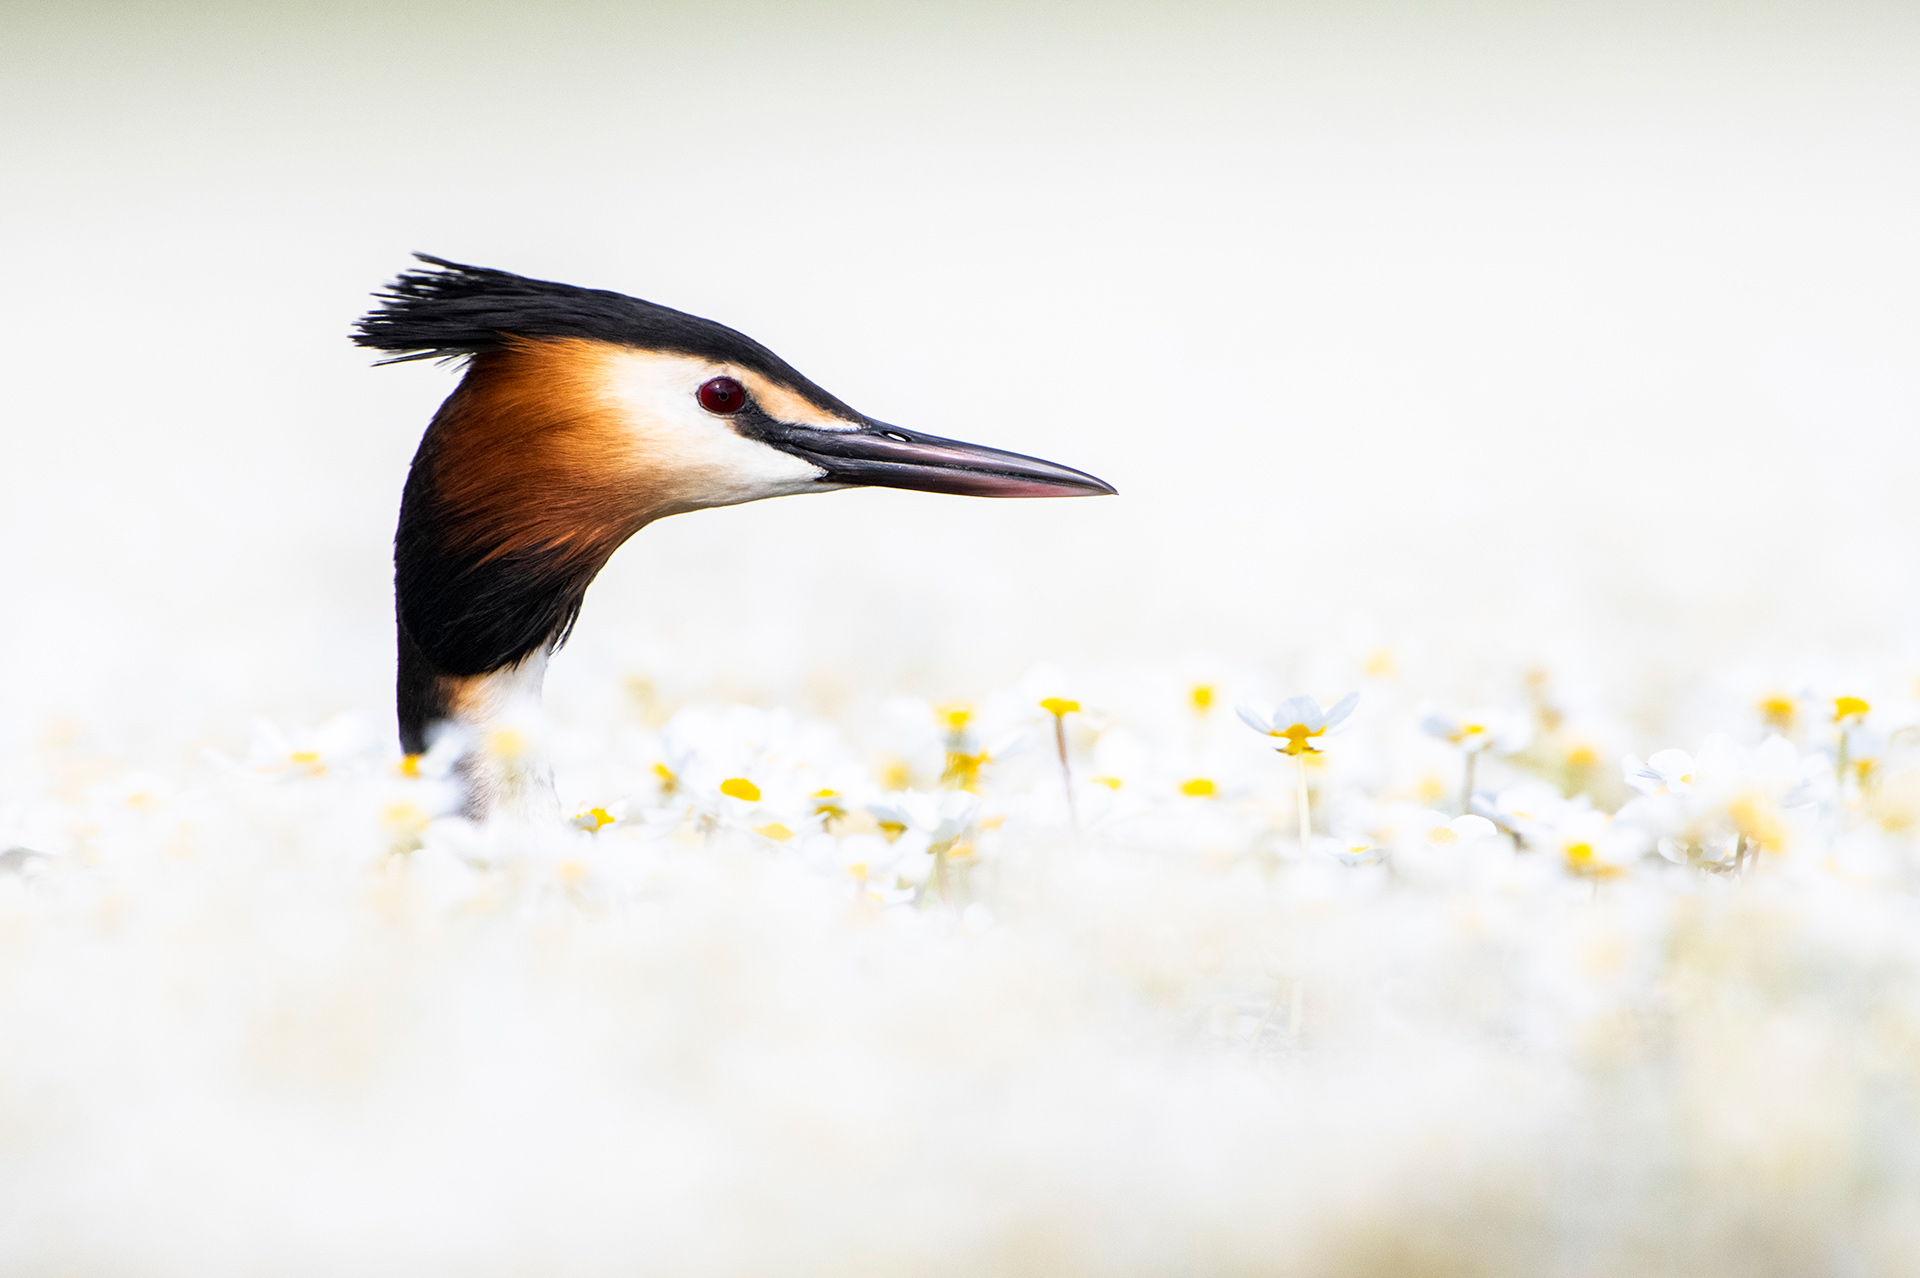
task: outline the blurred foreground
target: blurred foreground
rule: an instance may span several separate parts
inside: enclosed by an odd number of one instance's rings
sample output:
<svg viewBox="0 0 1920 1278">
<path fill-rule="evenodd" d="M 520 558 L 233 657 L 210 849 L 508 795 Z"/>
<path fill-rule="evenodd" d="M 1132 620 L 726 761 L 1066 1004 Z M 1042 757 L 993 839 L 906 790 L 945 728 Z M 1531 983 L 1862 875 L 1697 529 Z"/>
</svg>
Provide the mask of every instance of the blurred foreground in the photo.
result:
<svg viewBox="0 0 1920 1278">
<path fill-rule="evenodd" d="M 969 704 L 898 698 L 820 722 L 753 707 L 677 706 L 641 671 L 601 704 L 561 710 L 552 733 L 570 825 L 484 831 L 452 817 L 434 756 L 404 762 L 352 716 L 299 732 L 260 723 L 246 752 L 154 772 L 103 766 L 70 737 L 18 752 L 0 822 L 0 1269 L 99 1274 L 907 1273 L 1906 1273 L 1920 1243 L 1920 905 L 1915 902 L 1920 710 L 1909 684 L 1838 687 L 1741 675 L 1700 693 L 1727 736 L 1620 764 L 1621 719 L 1536 670 L 1512 703 L 1481 710 L 1425 704 L 1399 652 L 1377 647 L 1325 657 L 1325 694 L 1361 691 L 1351 725 L 1301 765 L 1234 717 L 1258 676 L 1214 663 L 1035 672 Z M 1477 815 L 1458 815 L 1466 753 L 1474 753 Z M 1295 806 L 1304 776 L 1315 830 L 1303 849 Z"/>
</svg>

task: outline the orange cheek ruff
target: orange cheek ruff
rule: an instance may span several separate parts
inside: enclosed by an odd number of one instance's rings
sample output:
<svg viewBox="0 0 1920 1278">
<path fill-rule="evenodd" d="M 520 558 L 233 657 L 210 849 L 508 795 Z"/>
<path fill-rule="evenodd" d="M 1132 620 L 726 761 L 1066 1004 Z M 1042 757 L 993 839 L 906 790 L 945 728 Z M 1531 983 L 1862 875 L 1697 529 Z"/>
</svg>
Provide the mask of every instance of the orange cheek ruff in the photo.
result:
<svg viewBox="0 0 1920 1278">
<path fill-rule="evenodd" d="M 541 645 L 565 639 L 587 585 L 617 547 L 644 524 L 646 507 L 642 461 L 601 392 L 606 345 L 581 339 L 509 339 L 498 350 L 479 354 L 426 433 L 408 478 L 396 542 L 396 581 L 401 624 L 425 662 L 441 675 L 475 675 L 517 662 Z"/>
</svg>

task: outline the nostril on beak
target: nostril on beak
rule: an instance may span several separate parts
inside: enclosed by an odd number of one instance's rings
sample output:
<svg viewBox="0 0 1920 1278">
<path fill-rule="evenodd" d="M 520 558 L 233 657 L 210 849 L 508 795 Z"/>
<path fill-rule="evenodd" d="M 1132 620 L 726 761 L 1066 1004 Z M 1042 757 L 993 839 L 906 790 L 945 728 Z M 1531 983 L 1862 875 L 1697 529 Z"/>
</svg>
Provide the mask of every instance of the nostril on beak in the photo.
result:
<svg viewBox="0 0 1920 1278">
<path fill-rule="evenodd" d="M 901 432 L 890 430 L 885 430 L 878 433 L 883 437 L 896 442 L 905 443 L 912 443 L 911 437 Z"/>
</svg>

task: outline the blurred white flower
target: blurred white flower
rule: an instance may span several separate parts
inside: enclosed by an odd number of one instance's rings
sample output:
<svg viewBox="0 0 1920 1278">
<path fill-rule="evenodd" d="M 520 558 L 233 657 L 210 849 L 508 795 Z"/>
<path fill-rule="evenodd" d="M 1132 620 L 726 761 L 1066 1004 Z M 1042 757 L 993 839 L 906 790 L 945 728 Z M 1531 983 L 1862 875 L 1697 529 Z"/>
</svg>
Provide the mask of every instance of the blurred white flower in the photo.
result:
<svg viewBox="0 0 1920 1278">
<path fill-rule="evenodd" d="M 602 805 L 583 805 L 575 811 L 569 822 L 574 827 L 596 833 L 608 826 L 613 825 L 626 817 L 629 806 L 623 799 Z"/>
<path fill-rule="evenodd" d="M 1275 706 L 1253 701 L 1243 703 L 1236 709 L 1240 719 L 1256 731 L 1278 740 L 1274 748 L 1290 756 L 1321 753 L 1327 739 L 1344 731 L 1359 699 L 1359 693 L 1354 691 L 1330 706 L 1323 706 L 1308 695 L 1295 696 Z"/>
<path fill-rule="evenodd" d="M 216 751 L 207 751 L 206 758 L 224 770 L 290 778 L 321 776 L 336 768 L 364 766 L 371 761 L 377 739 L 363 716 L 343 712 L 315 728 L 296 730 L 290 734 L 268 718 L 254 717 L 252 735 L 245 761 L 237 763 Z"/>
<path fill-rule="evenodd" d="M 1395 869 L 1413 881 L 1425 883 L 1465 882 L 1491 865 L 1511 862 L 1514 844 L 1489 819 L 1475 815 L 1452 816 L 1430 809 L 1414 809 L 1407 805 L 1396 805 L 1380 815 L 1371 826 L 1381 844 L 1389 848 Z"/>
<path fill-rule="evenodd" d="M 1456 746 L 1468 754 L 1477 754 L 1489 750 L 1502 754 L 1512 754 L 1524 749 L 1531 739 L 1532 729 L 1527 716 L 1516 712 L 1481 708 L 1460 717 L 1437 711 L 1431 712 L 1421 720 L 1422 731 Z"/>
<path fill-rule="evenodd" d="M 1655 753 L 1644 763 L 1636 756 L 1629 754 L 1622 759 L 1623 774 L 1627 785 L 1642 795 L 1679 794 L 1691 789 L 1695 779 L 1695 764 L 1691 754 L 1679 749 L 1667 749 Z"/>
<path fill-rule="evenodd" d="M 1570 805 L 1543 826 L 1543 836 L 1535 849 L 1556 857 L 1567 872 L 1578 877 L 1597 879 L 1623 876 L 1631 863 L 1645 852 L 1648 841 L 1645 832 L 1635 827 L 1618 823 L 1614 817 L 1601 811 Z"/>
<path fill-rule="evenodd" d="M 971 859 L 974 847 L 961 839 L 974 823 L 980 805 L 975 795 L 964 791 L 951 791 L 937 795 L 906 792 L 869 805 L 869 812 L 892 841 L 898 856 L 913 858 L 926 857 L 931 861 L 933 886 L 944 903 L 949 899 L 949 863 Z"/>
<path fill-rule="evenodd" d="M 1524 844 L 1530 845 L 1542 838 L 1546 830 L 1568 810 L 1588 806 L 1578 801 L 1568 799 L 1552 786 L 1540 780 L 1526 780 L 1490 796 L 1484 793 L 1474 796 L 1474 807 L 1477 813 L 1512 834 Z"/>
<path fill-rule="evenodd" d="M 1525 748 L 1531 737 L 1531 726 L 1526 717 L 1517 713 L 1494 710 L 1477 710 L 1466 716 L 1457 717 L 1436 711 L 1426 715 L 1421 722 L 1421 731 L 1458 747 L 1462 753 L 1462 774 L 1459 804 L 1462 815 L 1471 813 L 1474 805 L 1476 764 L 1482 753 L 1490 752 L 1510 754 Z"/>
<path fill-rule="evenodd" d="M 979 810 L 979 798 L 964 791 L 929 793 L 907 791 L 893 794 L 867 804 L 867 808 L 883 831 L 895 837 L 911 834 L 923 838 L 928 846 L 951 842 L 965 832 Z"/>
<path fill-rule="evenodd" d="M 1449 819 L 1438 813 L 1433 813 L 1438 820 L 1421 831 L 1423 840 L 1433 847 L 1446 847 L 1458 845 L 1469 845 L 1480 841 L 1498 838 L 1498 828 L 1484 817 L 1468 814 Z"/>
<path fill-rule="evenodd" d="M 1355 866 L 1376 864 L 1386 859 L 1387 851 L 1364 836 L 1352 836 L 1344 838 L 1332 838 L 1320 840 L 1315 850 L 1344 865 Z"/>
<path fill-rule="evenodd" d="M 1642 830 L 1654 838 L 1662 856 L 1677 864 L 1723 867 L 1748 852 L 1785 851 L 1794 812 L 1810 808 L 1831 785 L 1831 773 L 1819 754 L 1802 755 L 1786 738 L 1774 734 L 1756 748 L 1746 749 L 1722 733 L 1706 737 L 1697 756 L 1675 749 L 1658 752 L 1643 765 L 1632 755 L 1622 762 L 1627 781 L 1641 794 L 1618 812 L 1619 823 Z"/>
</svg>

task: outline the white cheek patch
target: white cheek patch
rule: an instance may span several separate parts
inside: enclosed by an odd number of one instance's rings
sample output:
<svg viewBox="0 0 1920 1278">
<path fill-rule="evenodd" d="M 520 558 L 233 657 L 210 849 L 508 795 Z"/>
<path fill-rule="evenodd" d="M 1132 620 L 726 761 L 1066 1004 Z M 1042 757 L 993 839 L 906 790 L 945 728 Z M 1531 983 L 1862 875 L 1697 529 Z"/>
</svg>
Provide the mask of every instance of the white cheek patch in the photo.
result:
<svg viewBox="0 0 1920 1278">
<path fill-rule="evenodd" d="M 738 434 L 726 419 L 702 409 L 696 396 L 700 384 L 714 376 L 736 374 L 695 357 L 624 350 L 609 361 L 607 392 L 622 427 L 634 444 L 641 472 L 637 478 L 650 494 L 648 504 L 660 515 L 823 489 L 823 469 L 782 450 Z"/>
</svg>

